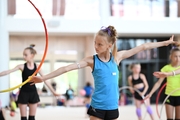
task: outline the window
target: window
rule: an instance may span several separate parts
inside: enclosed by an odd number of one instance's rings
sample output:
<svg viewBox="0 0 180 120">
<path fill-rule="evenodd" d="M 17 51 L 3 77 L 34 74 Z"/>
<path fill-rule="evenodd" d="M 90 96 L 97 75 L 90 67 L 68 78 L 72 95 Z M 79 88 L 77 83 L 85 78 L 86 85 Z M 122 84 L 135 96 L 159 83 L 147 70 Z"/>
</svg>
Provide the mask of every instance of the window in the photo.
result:
<svg viewBox="0 0 180 120">
<path fill-rule="evenodd" d="M 39 16 L 33 6 L 26 0 L 16 0 L 16 13 L 15 17 L 22 18 L 35 18 L 39 17 Z M 52 15 L 52 0 L 31 0 L 40 11 L 42 13 L 43 17 L 51 17 Z"/>
<path fill-rule="evenodd" d="M 21 76 L 22 72 L 20 70 L 15 72 L 14 72 L 9 75 L 10 77 L 10 88 L 18 85 L 22 83 L 22 74 Z M 15 67 L 20 64 L 24 64 L 24 60 L 18 59 L 14 59 L 16 60 L 10 60 L 9 65 L 9 69 L 13 69 Z M 17 92 L 18 90 L 19 89 L 15 89 L 14 92 Z"/>
<path fill-rule="evenodd" d="M 65 17 L 71 18 L 82 19 L 87 19 L 98 18 L 99 16 L 99 1 L 97 0 L 66 0 L 66 6 L 65 13 Z"/>
<path fill-rule="evenodd" d="M 122 38 L 121 40 L 121 38 L 117 40 L 117 47 L 118 51 L 123 50 L 128 50 L 135 47 L 140 45 L 144 43 L 151 42 L 157 42 L 157 39 L 139 38 Z M 157 48 L 153 49 L 140 52 L 133 56 L 127 59 L 135 59 L 144 60 L 157 59 L 158 55 L 157 54 Z"/>
<path fill-rule="evenodd" d="M 166 7 L 165 6 L 165 1 L 163 0 L 110 0 L 111 6 L 111 16 L 120 17 L 154 17 L 158 18 L 165 17 L 165 11 L 164 13 Z M 177 0 L 169 0 L 169 5 L 166 6 L 169 6 L 170 17 L 177 17 L 177 10 L 178 12 L 177 5 Z"/>
<path fill-rule="evenodd" d="M 72 70 L 74 71 L 71 71 L 62 75 L 58 76 L 59 77 L 54 78 L 54 80 L 57 84 L 57 92 L 63 94 L 64 94 L 69 87 L 70 84 L 71 86 L 75 92 L 76 92 L 78 85 L 78 71 L 76 70 Z M 61 61 L 57 61 L 56 63 L 55 61 L 54 68 L 55 70 L 59 68 L 60 67 L 68 65 L 74 63 L 74 62 Z"/>
<path fill-rule="evenodd" d="M 66 18 L 77 19 L 90 19 L 99 18 L 99 1 L 97 0 L 31 0 L 40 11 L 42 14 L 44 18 L 50 18 L 53 16 L 65 16 Z M 33 7 L 28 1 L 24 0 L 16 0 L 16 13 L 14 16 L 14 17 L 21 18 L 35 18 L 39 17 L 39 16 L 36 11 Z"/>
</svg>

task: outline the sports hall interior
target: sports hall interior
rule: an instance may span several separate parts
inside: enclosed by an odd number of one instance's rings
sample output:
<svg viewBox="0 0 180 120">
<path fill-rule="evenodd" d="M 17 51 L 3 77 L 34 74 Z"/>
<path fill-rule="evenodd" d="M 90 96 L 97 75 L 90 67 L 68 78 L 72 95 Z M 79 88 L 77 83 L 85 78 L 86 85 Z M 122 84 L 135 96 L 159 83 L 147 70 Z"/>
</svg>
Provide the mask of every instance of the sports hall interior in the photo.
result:
<svg viewBox="0 0 180 120">
<path fill-rule="evenodd" d="M 167 40 L 173 35 L 177 41 L 180 39 L 180 18 L 180 0 L 31 0 L 39 10 L 44 18 L 48 33 L 48 51 L 44 62 L 42 66 L 43 73 L 46 74 L 51 72 L 62 66 L 77 62 L 86 57 L 96 54 L 94 48 L 94 36 L 102 26 L 106 26 L 111 25 L 115 27 L 118 33 L 117 44 L 118 51 L 121 50 L 127 50 L 147 42 L 157 42 Z M 36 63 L 40 63 L 47 43 L 43 24 L 39 15 L 32 5 L 26 0 L 0 0 L 0 72 L 14 67 L 18 64 L 24 63 L 23 56 L 23 50 L 31 44 L 35 44 L 34 49 L 38 52 L 34 59 Z M 77 97 L 72 103 L 70 107 L 65 107 L 57 102 L 57 98 L 54 97 L 46 87 L 46 93 L 39 94 L 41 100 L 37 114 L 37 120 L 43 120 L 47 119 L 58 120 L 60 119 L 67 120 L 73 119 L 78 120 L 85 120 L 89 119 L 85 115 L 85 109 L 83 105 L 82 98 L 79 92 L 85 85 L 88 80 L 93 84 L 92 70 L 89 68 L 85 68 L 80 70 L 76 70 L 55 78 L 51 82 L 56 84 L 56 91 L 61 94 L 64 94 L 69 85 L 73 88 Z M 130 73 L 128 68 L 129 64 L 136 62 L 140 63 L 142 68 L 142 72 L 146 75 L 150 90 L 158 79 L 153 76 L 153 71 L 159 71 L 163 66 L 169 62 L 169 52 L 172 47 L 171 45 L 141 52 L 123 61 L 119 64 L 119 87 L 127 86 L 127 77 Z M 19 71 L 0 78 L 0 90 L 8 89 L 17 85 L 22 82 L 20 70 Z M 131 101 L 129 105 L 120 106 L 120 115 L 119 119 L 128 120 L 134 120 L 136 117 L 134 110 L 133 101 Z M 0 93 L 0 98 L 3 106 L 9 105 L 10 98 L 9 97 L 10 92 L 16 93 L 18 89 L 4 93 Z M 9 112 L 7 109 L 7 120 L 18 120 L 20 116 L 18 110 L 14 118 L 9 116 Z M 152 96 L 151 100 L 154 112 L 156 111 L 155 107 L 155 103 L 158 91 Z M 43 82 L 36 85 L 37 89 L 41 92 L 44 87 Z M 160 99 L 159 106 L 160 108 L 163 99 Z M 129 116 L 128 111 L 131 111 L 132 116 Z M 148 115 L 147 115 L 145 120 L 149 120 Z M 126 89 L 124 92 L 128 92 Z M 157 114 L 156 117 L 158 119 Z"/>
</svg>

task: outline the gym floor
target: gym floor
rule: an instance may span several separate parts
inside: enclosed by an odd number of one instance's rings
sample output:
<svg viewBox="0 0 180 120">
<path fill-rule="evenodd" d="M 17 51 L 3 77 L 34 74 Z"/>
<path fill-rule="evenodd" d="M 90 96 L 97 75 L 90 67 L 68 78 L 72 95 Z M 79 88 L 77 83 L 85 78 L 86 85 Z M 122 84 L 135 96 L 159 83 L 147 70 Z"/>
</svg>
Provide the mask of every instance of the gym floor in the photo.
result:
<svg viewBox="0 0 180 120">
<path fill-rule="evenodd" d="M 48 106 L 44 108 L 38 108 L 37 111 L 36 120 L 89 120 L 87 116 L 86 115 L 85 111 L 86 111 L 85 107 L 58 107 Z M 118 120 L 138 120 L 136 115 L 135 110 L 136 109 L 134 105 L 129 105 L 127 106 L 120 106 L 119 109 L 120 116 L 119 116 Z M 20 116 L 19 111 L 18 109 L 17 112 L 14 117 L 11 117 L 8 110 L 7 112 L 6 110 L 6 120 L 20 120 Z M 143 120 L 151 120 L 148 114 L 146 113 L 145 106 L 142 105 L 142 109 L 143 113 L 142 112 L 143 118 Z M 156 110 L 156 106 L 154 105 L 152 105 L 152 107 L 154 111 L 155 120 L 160 120 L 157 115 Z M 166 120 L 165 110 L 163 107 L 163 110 L 161 120 Z M 161 106 L 162 105 L 158 105 L 159 109 L 160 111 Z"/>
</svg>

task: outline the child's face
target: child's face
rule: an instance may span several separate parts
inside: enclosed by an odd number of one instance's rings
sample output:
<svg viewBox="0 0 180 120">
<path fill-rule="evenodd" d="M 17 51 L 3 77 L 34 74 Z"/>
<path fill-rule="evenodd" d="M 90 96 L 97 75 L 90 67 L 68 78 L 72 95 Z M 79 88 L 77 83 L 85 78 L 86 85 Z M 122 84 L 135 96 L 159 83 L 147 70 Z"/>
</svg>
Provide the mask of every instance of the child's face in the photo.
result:
<svg viewBox="0 0 180 120">
<path fill-rule="evenodd" d="M 141 66 L 139 64 L 135 64 L 132 69 L 132 72 L 135 73 L 140 73 L 141 69 Z"/>
<path fill-rule="evenodd" d="M 180 62 L 180 51 L 176 51 L 172 53 L 170 57 L 172 65 L 173 64 L 179 64 Z"/>
<path fill-rule="evenodd" d="M 23 57 L 25 61 L 31 61 L 33 59 L 34 55 L 30 53 L 32 52 L 28 49 L 25 49 L 23 53 Z"/>
<path fill-rule="evenodd" d="M 109 51 L 110 47 L 111 49 L 112 44 L 110 42 L 109 44 L 106 37 L 97 35 L 95 38 L 94 44 L 96 53 L 102 53 L 108 51 Z"/>
</svg>

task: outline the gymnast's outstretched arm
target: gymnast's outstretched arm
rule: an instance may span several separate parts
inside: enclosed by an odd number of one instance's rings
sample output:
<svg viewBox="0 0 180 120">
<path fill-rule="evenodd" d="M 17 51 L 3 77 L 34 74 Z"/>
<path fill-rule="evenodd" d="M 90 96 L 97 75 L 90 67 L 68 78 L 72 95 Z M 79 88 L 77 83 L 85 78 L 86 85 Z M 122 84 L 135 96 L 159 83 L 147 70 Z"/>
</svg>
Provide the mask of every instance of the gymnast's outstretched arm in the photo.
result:
<svg viewBox="0 0 180 120">
<path fill-rule="evenodd" d="M 46 75 L 39 77 L 35 76 L 31 78 L 30 82 L 33 82 L 33 84 L 35 83 L 39 83 L 49 79 L 51 79 L 67 72 L 78 69 L 84 68 L 89 66 L 89 67 L 93 68 L 93 56 L 89 56 L 91 57 L 87 57 L 82 60 L 78 63 L 71 64 L 63 67 L 61 67 L 58 69 Z"/>
<path fill-rule="evenodd" d="M 18 65 L 12 69 L 8 70 L 7 70 L 0 72 L 0 77 L 3 76 L 7 75 L 18 70 L 21 70 L 22 71 L 24 66 L 22 65 L 24 64 L 19 64 L 21 65 Z"/>
</svg>

